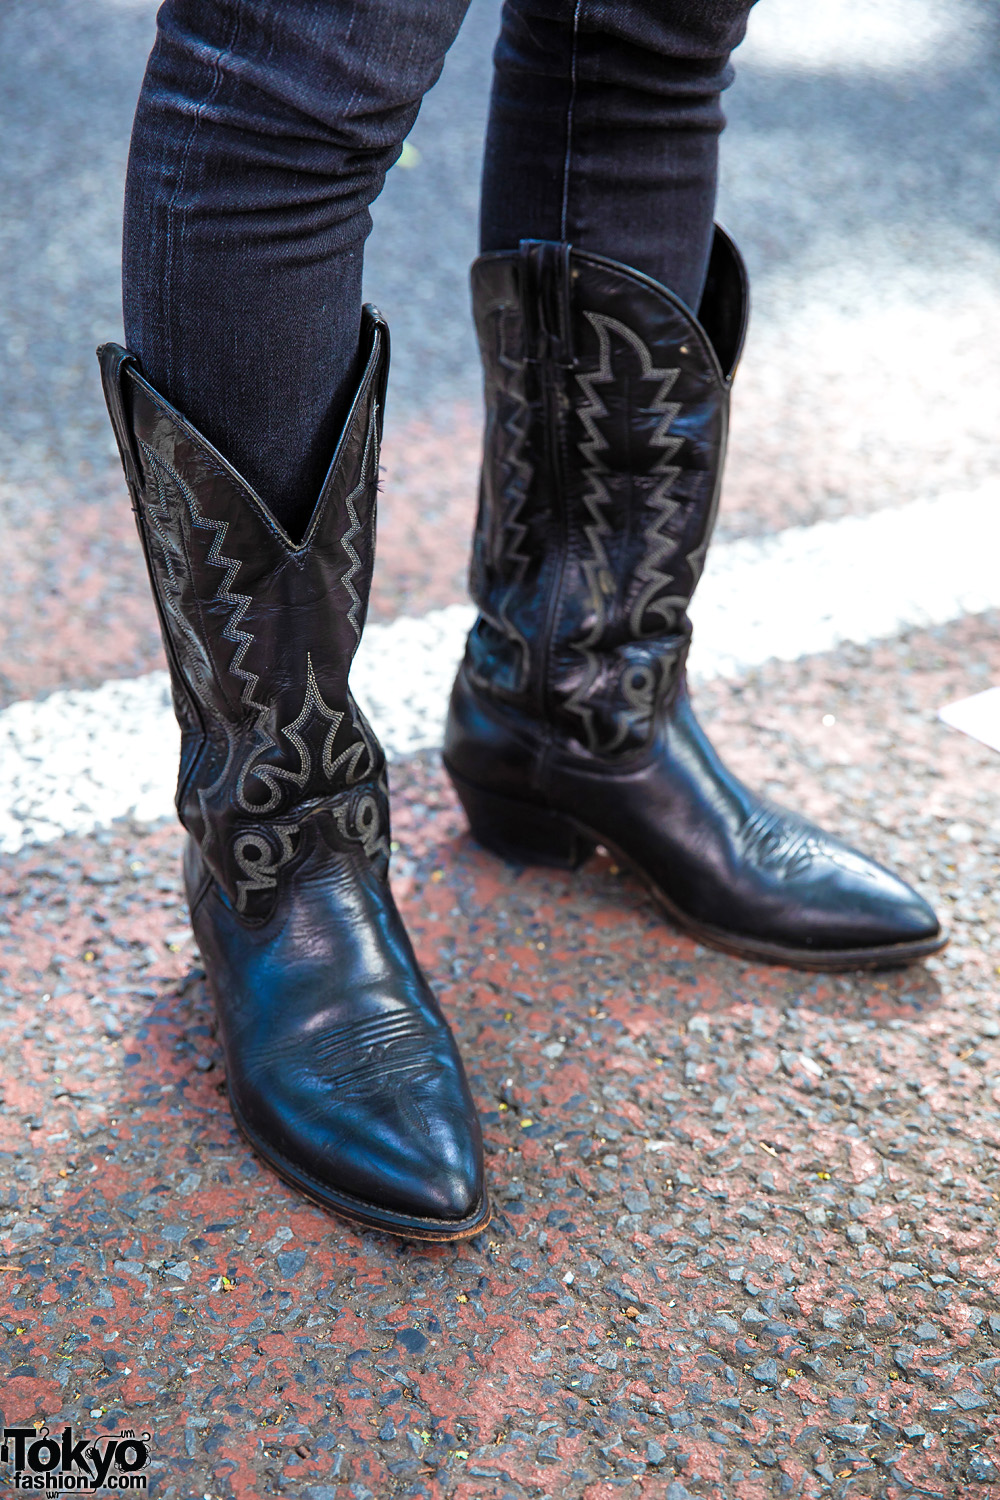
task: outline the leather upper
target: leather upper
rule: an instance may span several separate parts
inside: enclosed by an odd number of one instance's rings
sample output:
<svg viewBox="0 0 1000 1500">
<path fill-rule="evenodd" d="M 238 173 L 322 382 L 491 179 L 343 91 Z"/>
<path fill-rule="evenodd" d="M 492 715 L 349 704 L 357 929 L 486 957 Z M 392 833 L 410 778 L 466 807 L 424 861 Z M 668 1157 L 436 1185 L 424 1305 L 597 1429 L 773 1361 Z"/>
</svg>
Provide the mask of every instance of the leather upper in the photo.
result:
<svg viewBox="0 0 1000 1500">
<path fill-rule="evenodd" d="M 694 715 L 682 680 L 667 712 L 660 712 L 649 752 L 615 762 L 554 741 L 543 756 L 537 726 L 485 698 L 462 669 L 453 691 L 444 753 L 451 771 L 497 794 L 564 811 L 638 867 L 676 911 L 705 926 L 763 944 L 809 952 L 832 952 L 924 941 L 938 934 L 938 922 L 930 906 L 896 875 L 802 817 L 761 798 L 744 786 L 721 761 Z"/>
<path fill-rule="evenodd" d="M 718 502 L 731 380 L 742 348 L 747 304 L 743 266 L 726 235 L 718 230 L 708 281 L 722 357 L 684 304 L 650 279 L 613 261 L 546 242 L 524 242 L 519 253 L 483 256 L 473 265 L 473 301 L 485 375 L 487 420 L 471 588 L 481 613 L 468 643 L 469 676 L 493 696 L 532 712 L 588 750 L 615 757 L 649 744 L 657 708 L 676 687 L 689 633 L 685 609 L 701 572 Z"/>
<path fill-rule="evenodd" d="M 385 323 L 366 315 L 367 366 L 304 540 L 294 544 L 258 497 L 228 463 L 141 375 L 133 359 L 117 346 L 105 346 L 101 356 L 110 392 L 120 405 L 137 518 L 163 627 L 183 741 L 176 803 L 181 820 L 201 847 L 203 859 L 236 910 L 250 919 L 263 920 L 273 910 L 281 879 L 301 854 L 303 821 L 323 810 L 347 843 L 360 843 L 370 857 L 388 861 L 388 816 L 381 749 L 349 691 L 347 674 L 363 628 L 374 555 L 375 500 L 387 347 Z"/>
<path fill-rule="evenodd" d="M 309 830 L 309 847 L 274 914 L 264 923 L 242 923 L 213 883 L 205 886 L 198 845 L 189 840 L 185 869 L 189 891 L 204 890 L 192 913 L 194 931 L 215 992 L 232 998 L 221 1006 L 220 1027 L 233 1106 L 243 1128 L 284 1173 L 316 1196 L 335 1189 L 338 1207 L 353 1208 L 353 1216 L 403 1231 L 413 1225 L 391 1219 L 459 1223 L 483 1215 L 482 1147 L 477 1115 L 450 1030 L 422 973 L 391 894 L 363 850 L 345 850 L 329 820 L 318 820 Z"/>
<path fill-rule="evenodd" d="M 518 848 L 511 819 L 525 827 L 535 806 L 573 835 L 609 843 L 641 871 L 677 917 L 743 951 L 795 956 L 855 954 L 868 963 L 886 949 L 932 951 L 941 941 L 935 913 L 907 884 L 822 830 L 754 795 L 731 774 L 713 750 L 690 708 L 684 672 L 690 629 L 687 609 L 703 568 L 718 506 L 727 435 L 730 388 L 742 347 L 748 314 L 747 277 L 735 246 L 718 228 L 698 318 L 665 287 L 626 266 L 552 242 L 523 242 L 519 251 L 482 257 L 472 269 L 473 300 L 484 370 L 486 405 L 484 455 L 471 584 L 480 611 L 453 691 L 444 755 L 475 826 L 504 851 Z"/>
<path fill-rule="evenodd" d="M 192 922 L 215 1000 L 234 1115 L 254 1145 L 297 1187 L 357 1221 L 417 1237 L 453 1239 L 488 1223 L 480 1126 L 453 1037 L 417 962 L 390 891 L 388 797 L 383 753 L 349 689 L 349 671 L 364 626 L 374 554 L 379 442 L 389 353 L 386 323 L 368 307 L 362 322 L 363 373 L 305 537 L 294 542 L 231 465 L 144 379 L 133 358 L 116 345 L 99 350 L 108 403 L 128 478 L 162 628 L 183 740 L 176 806 L 190 837 L 184 865 Z"/>
</svg>

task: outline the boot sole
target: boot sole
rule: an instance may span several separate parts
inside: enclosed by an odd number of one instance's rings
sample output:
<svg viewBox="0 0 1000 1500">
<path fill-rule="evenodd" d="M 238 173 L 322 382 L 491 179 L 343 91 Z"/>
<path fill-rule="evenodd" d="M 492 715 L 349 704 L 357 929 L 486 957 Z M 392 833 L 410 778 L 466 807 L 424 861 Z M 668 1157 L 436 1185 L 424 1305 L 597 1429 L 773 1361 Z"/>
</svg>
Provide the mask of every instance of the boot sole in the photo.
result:
<svg viewBox="0 0 1000 1500">
<path fill-rule="evenodd" d="M 445 760 L 444 765 L 466 813 L 473 838 L 485 848 L 511 862 L 575 870 L 589 858 L 598 844 L 606 848 L 616 861 L 636 875 L 674 926 L 709 946 L 733 956 L 812 971 L 831 972 L 902 967 L 941 951 L 948 943 L 948 934 L 890 945 L 830 950 L 801 949 L 734 934 L 704 923 L 684 912 L 671 900 L 641 866 L 614 841 L 573 816 L 487 792 L 454 773 Z"/>
<path fill-rule="evenodd" d="M 356 1226 L 394 1235 L 409 1240 L 443 1243 L 468 1239 L 482 1232 L 492 1220 L 492 1207 L 486 1194 L 476 1213 L 463 1220 L 452 1222 L 406 1216 L 379 1209 L 375 1206 L 331 1190 L 288 1162 L 265 1143 L 244 1120 L 234 1100 L 227 1081 L 227 1093 L 233 1118 L 240 1132 L 259 1158 L 285 1182 L 319 1207 Z"/>
</svg>

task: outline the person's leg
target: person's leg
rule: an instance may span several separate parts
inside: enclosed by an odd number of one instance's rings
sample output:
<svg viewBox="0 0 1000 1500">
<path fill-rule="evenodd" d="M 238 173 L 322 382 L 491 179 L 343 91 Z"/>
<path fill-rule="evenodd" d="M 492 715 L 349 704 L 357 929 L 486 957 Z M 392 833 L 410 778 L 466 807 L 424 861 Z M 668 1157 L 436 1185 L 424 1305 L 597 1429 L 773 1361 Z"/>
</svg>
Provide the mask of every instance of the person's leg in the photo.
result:
<svg viewBox="0 0 1000 1500">
<path fill-rule="evenodd" d="M 741 36 L 751 0 L 633 0 L 508 0 L 498 56 L 483 218 L 484 253 L 473 267 L 473 302 L 484 366 L 486 410 L 483 468 L 471 580 L 479 612 L 452 695 L 443 756 L 477 839 L 515 861 L 574 866 L 600 843 L 644 877 L 673 920 L 705 942 L 748 957 L 814 968 L 846 969 L 906 962 L 939 950 L 945 940 L 933 911 L 907 884 L 813 825 L 760 799 L 727 770 L 695 719 L 685 687 L 690 601 L 704 565 L 720 495 L 730 396 L 749 305 L 745 270 L 734 242 L 712 224 L 719 91 L 727 80 L 727 51 Z M 532 120 L 540 111 L 545 133 L 536 140 Z"/>
<path fill-rule="evenodd" d="M 698 307 L 711 250 L 716 187 L 718 137 L 725 123 L 719 96 L 733 79 L 728 55 L 743 37 L 752 0 L 680 0 L 625 4 L 618 0 L 506 0 L 498 45 L 483 174 L 481 249 L 485 252 L 513 249 L 522 238 L 561 241 L 623 261 L 667 285 L 693 309 Z"/>
<path fill-rule="evenodd" d="M 126 190 L 123 290 L 126 341 L 150 380 L 213 441 L 290 529 L 302 531 L 317 496 L 357 373 L 363 245 L 372 225 L 367 207 L 378 194 L 463 18 L 469 0 L 381 0 L 376 4 L 321 0 L 165 0 L 136 113 Z"/>
<path fill-rule="evenodd" d="M 138 115 L 130 175 L 125 278 L 129 350 L 107 344 L 99 352 L 106 396 L 157 603 L 182 737 L 177 809 L 188 834 L 184 875 L 191 919 L 217 1016 L 234 1119 L 262 1157 L 303 1193 L 357 1223 L 419 1239 L 456 1240 L 479 1232 L 490 1219 L 479 1121 L 454 1040 L 410 944 L 389 887 L 390 825 L 384 753 L 350 693 L 349 671 L 362 635 L 374 558 L 378 457 L 390 349 L 385 320 L 360 304 L 361 247 L 374 197 L 461 18 L 464 0 L 167 0 Z M 247 476 L 299 537 L 293 541 L 225 461 Z"/>
</svg>

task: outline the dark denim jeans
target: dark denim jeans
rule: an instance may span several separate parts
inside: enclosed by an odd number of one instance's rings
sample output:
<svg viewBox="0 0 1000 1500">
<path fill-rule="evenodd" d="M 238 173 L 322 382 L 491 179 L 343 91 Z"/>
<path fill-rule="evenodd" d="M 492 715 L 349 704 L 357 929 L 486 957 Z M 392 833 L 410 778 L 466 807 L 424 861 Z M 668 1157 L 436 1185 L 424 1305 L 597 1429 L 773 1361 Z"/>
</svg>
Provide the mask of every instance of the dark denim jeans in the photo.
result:
<svg viewBox="0 0 1000 1500">
<path fill-rule="evenodd" d="M 370 209 L 458 30 L 469 0 L 165 0 L 137 109 L 126 190 L 123 274 L 126 339 L 152 381 L 212 440 L 292 529 L 305 524 L 326 469 L 356 371 L 363 246 L 371 227 Z M 752 0 L 506 0 L 498 44 L 483 174 L 482 249 L 514 249 L 521 238 L 565 239 L 647 271 L 696 307 L 705 273 L 714 205 L 721 92 L 730 81 L 729 53 L 742 37 Z"/>
</svg>

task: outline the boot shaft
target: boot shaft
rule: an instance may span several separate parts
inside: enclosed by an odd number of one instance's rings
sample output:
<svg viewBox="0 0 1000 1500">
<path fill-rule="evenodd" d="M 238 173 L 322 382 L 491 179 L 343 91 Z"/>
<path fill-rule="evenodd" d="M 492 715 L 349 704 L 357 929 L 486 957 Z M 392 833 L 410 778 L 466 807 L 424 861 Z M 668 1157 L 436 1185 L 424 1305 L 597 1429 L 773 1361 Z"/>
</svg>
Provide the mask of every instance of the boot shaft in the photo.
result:
<svg viewBox="0 0 1000 1500">
<path fill-rule="evenodd" d="M 701 572 L 718 502 L 727 430 L 730 386 L 742 345 L 747 309 L 746 278 L 737 250 L 718 229 L 700 321 L 670 291 L 628 267 L 551 242 L 523 242 L 519 252 L 483 256 L 472 267 L 473 301 L 485 375 L 486 421 L 482 478 L 471 581 L 481 614 L 468 644 L 467 669 L 473 683 L 597 754 L 622 755 L 648 744 L 657 707 L 671 693 L 683 669 L 689 630 L 686 610 Z"/>
<path fill-rule="evenodd" d="M 349 691 L 349 669 L 363 629 L 373 565 L 379 446 L 388 360 L 388 330 L 375 310 L 366 308 L 362 330 L 364 371 L 306 535 L 297 543 L 284 532 L 264 503 L 212 445 L 143 378 L 132 356 L 113 344 L 99 350 L 106 396 L 132 498 L 161 624 L 182 738 L 177 812 L 235 909 L 249 919 L 264 919 L 272 907 L 281 872 L 300 860 L 317 837 L 352 840 L 384 864 L 389 853 L 383 753 Z"/>
</svg>

